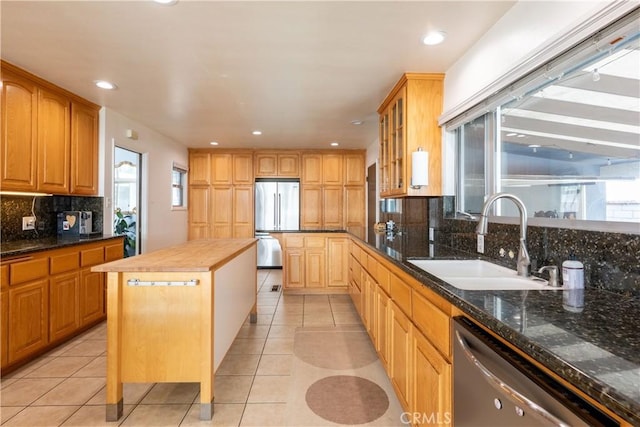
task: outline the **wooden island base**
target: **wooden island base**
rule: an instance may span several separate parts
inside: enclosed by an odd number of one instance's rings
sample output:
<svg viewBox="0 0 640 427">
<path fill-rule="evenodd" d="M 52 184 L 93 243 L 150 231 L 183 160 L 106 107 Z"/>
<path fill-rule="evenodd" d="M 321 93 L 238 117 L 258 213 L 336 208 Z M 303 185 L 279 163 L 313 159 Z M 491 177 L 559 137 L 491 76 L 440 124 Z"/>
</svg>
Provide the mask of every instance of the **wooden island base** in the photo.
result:
<svg viewBox="0 0 640 427">
<path fill-rule="evenodd" d="M 123 383 L 178 382 L 200 382 L 200 419 L 209 420 L 213 417 L 214 374 L 247 317 L 255 324 L 257 317 L 257 248 L 255 239 L 213 239 L 193 241 L 155 252 L 94 267 L 94 271 L 106 271 L 108 276 L 107 335 L 107 384 L 106 421 L 115 421 L 121 418 L 123 411 Z"/>
</svg>

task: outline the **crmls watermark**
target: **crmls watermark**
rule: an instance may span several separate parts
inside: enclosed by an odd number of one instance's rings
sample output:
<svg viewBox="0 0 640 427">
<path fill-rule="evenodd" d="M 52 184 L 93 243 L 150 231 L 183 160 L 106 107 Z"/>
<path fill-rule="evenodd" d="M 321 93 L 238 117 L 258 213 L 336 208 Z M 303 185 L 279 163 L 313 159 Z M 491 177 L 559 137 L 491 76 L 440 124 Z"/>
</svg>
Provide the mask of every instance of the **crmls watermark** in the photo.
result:
<svg viewBox="0 0 640 427">
<path fill-rule="evenodd" d="M 421 425 L 434 425 L 451 424 L 451 413 L 449 412 L 440 413 L 440 412 L 425 413 L 415 412 L 403 412 L 400 417 L 402 424 Z"/>
</svg>

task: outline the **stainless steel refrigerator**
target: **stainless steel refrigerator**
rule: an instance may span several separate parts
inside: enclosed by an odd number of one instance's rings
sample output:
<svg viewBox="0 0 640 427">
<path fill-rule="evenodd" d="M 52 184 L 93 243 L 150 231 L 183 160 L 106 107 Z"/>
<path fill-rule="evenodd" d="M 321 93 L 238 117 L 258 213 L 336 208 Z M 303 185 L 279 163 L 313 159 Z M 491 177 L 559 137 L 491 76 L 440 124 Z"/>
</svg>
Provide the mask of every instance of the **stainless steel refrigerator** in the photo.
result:
<svg viewBox="0 0 640 427">
<path fill-rule="evenodd" d="M 255 218 L 256 236 L 258 240 L 258 268 L 278 268 L 282 266 L 282 252 L 278 240 L 268 235 L 270 231 L 276 231 L 299 230 L 300 185 L 298 180 L 269 180 L 257 179 L 255 185 Z"/>
</svg>

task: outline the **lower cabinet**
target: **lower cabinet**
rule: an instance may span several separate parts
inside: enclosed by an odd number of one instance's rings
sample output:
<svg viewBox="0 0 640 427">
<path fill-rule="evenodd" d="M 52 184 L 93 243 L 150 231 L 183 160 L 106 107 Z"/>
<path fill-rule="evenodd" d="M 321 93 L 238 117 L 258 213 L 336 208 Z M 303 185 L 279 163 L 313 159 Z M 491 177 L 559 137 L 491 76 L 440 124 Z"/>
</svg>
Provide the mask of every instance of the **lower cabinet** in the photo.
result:
<svg viewBox="0 0 640 427">
<path fill-rule="evenodd" d="M 0 362 L 1 366 L 7 365 L 8 361 L 8 353 L 9 355 L 8 347 L 9 313 L 9 295 L 8 291 L 0 291 L 0 313 L 1 319 L 0 342 Z"/>
<path fill-rule="evenodd" d="M 80 327 L 79 304 L 80 304 L 79 297 L 80 288 L 78 271 L 57 275 L 50 278 L 49 289 L 49 338 L 52 343 L 70 335 Z"/>
<path fill-rule="evenodd" d="M 325 259 L 326 257 L 324 248 L 311 248 L 305 250 L 305 263 L 304 267 L 305 271 L 305 288 L 324 288 L 326 284 L 325 277 L 326 279 L 325 270 Z"/>
<path fill-rule="evenodd" d="M 9 340 L 8 363 L 12 363 L 30 355 L 48 344 L 48 330 L 49 316 L 48 312 L 49 280 L 47 278 L 34 281 L 9 290 Z"/>
<path fill-rule="evenodd" d="M 410 408 L 412 366 L 411 362 L 412 336 L 412 325 L 410 320 L 395 303 L 392 302 L 390 312 L 390 361 L 388 374 L 395 389 L 401 404 L 405 408 Z"/>
<path fill-rule="evenodd" d="M 305 284 L 305 253 L 304 249 L 290 249 L 285 251 L 284 268 L 284 275 L 283 279 L 285 288 L 304 288 Z"/>
<path fill-rule="evenodd" d="M 375 295 L 375 316 L 374 325 L 375 343 L 374 343 L 376 350 L 385 370 L 389 371 L 389 329 L 390 307 L 390 298 L 381 286 L 377 285 Z"/>
</svg>

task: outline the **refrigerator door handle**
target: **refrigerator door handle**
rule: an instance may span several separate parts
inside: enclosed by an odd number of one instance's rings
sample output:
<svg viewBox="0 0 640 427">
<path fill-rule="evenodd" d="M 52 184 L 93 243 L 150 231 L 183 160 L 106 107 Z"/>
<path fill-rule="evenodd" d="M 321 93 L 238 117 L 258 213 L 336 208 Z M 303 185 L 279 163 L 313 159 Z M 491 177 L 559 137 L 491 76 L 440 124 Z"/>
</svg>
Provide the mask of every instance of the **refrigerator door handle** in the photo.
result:
<svg viewBox="0 0 640 427">
<path fill-rule="evenodd" d="M 278 216 L 278 206 L 276 202 L 276 193 L 273 194 L 274 202 L 274 213 L 273 217 L 274 221 L 273 228 L 275 230 L 279 229 L 278 228 L 277 220 Z"/>
<path fill-rule="evenodd" d="M 281 229 L 282 224 L 281 215 L 281 209 L 282 211 L 281 202 L 281 195 L 282 194 L 278 193 L 278 229 Z"/>
</svg>

